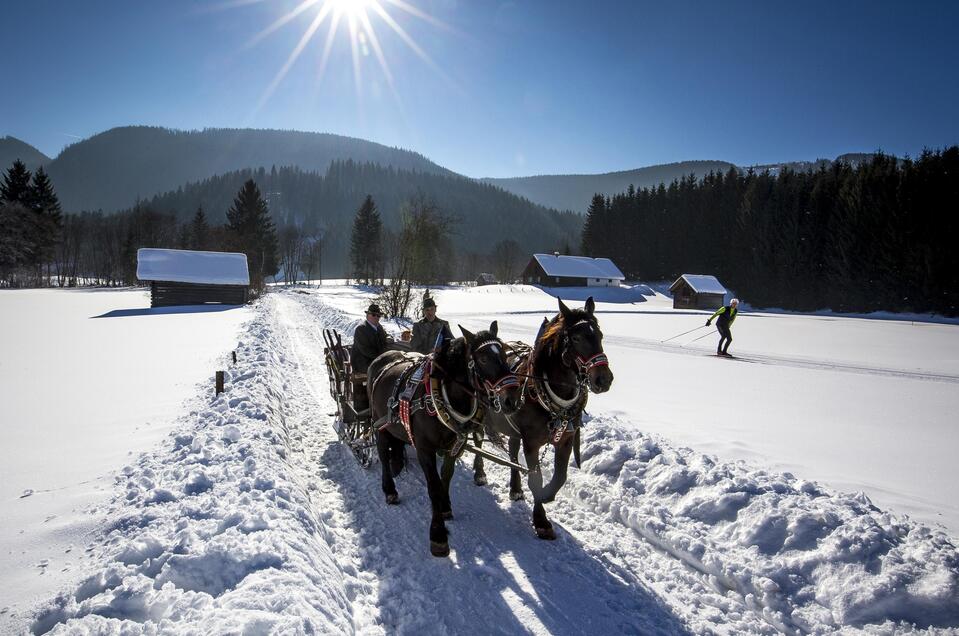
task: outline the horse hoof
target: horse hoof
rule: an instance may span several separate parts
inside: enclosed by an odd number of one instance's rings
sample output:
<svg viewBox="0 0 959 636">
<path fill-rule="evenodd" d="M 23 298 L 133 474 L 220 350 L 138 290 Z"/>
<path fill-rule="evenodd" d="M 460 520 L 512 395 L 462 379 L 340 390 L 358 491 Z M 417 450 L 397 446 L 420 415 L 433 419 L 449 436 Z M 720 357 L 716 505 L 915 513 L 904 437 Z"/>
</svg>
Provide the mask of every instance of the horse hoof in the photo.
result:
<svg viewBox="0 0 959 636">
<path fill-rule="evenodd" d="M 556 535 L 555 530 L 551 527 L 536 527 L 535 530 L 536 534 L 539 539 L 548 540 L 556 540 Z"/>
<path fill-rule="evenodd" d="M 488 482 L 485 474 L 475 474 L 474 477 L 474 484 L 478 486 L 486 486 Z"/>
<path fill-rule="evenodd" d="M 454 516 L 452 511 L 446 511 L 442 512 L 442 518 L 445 520 L 451 520 L 455 517 Z"/>
<path fill-rule="evenodd" d="M 445 557 L 449 556 L 450 550 L 448 543 L 440 543 L 432 541 L 430 543 L 430 550 L 432 555 L 436 557 Z"/>
<path fill-rule="evenodd" d="M 522 491 L 518 491 L 516 492 L 511 492 L 510 495 L 510 499 L 513 501 L 520 501 L 525 499 L 524 493 Z"/>
<path fill-rule="evenodd" d="M 398 494 L 394 493 L 386 495 L 386 503 L 390 505 L 395 505 L 399 504 L 399 498 Z"/>
</svg>

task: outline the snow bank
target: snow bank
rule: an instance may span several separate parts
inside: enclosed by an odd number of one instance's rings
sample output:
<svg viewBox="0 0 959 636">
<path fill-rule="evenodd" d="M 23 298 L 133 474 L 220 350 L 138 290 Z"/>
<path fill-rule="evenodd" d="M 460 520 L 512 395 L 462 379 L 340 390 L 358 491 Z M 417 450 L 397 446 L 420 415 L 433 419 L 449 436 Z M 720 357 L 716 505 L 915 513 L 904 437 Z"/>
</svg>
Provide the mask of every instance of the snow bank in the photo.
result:
<svg viewBox="0 0 959 636">
<path fill-rule="evenodd" d="M 789 474 L 777 474 L 748 468 L 745 464 L 718 463 L 713 458 L 634 431 L 625 430 L 615 419 L 597 418 L 588 423 L 583 442 L 583 469 L 589 477 L 566 494 L 588 508 L 617 520 L 654 545 L 707 576 L 715 589 L 742 595 L 749 606 L 761 608 L 768 621 L 785 631 L 828 633 L 843 627 L 869 627 L 892 631 L 897 627 L 947 627 L 959 625 L 959 554 L 945 533 L 877 509 L 864 494 L 836 494 Z"/>
<path fill-rule="evenodd" d="M 56 628 L 74 633 L 113 633 L 140 632 L 148 622 L 152 631 L 208 633 L 248 630 L 259 634 L 267 631 L 343 633 L 351 629 L 346 577 L 335 564 L 322 519 L 317 516 L 287 459 L 289 431 L 282 407 L 286 382 L 282 372 L 284 336 L 269 320 L 270 302 L 259 304 L 254 325 L 237 351 L 239 363 L 227 372 L 226 391 L 212 402 L 191 412 L 160 449 L 123 468 L 119 494 L 114 501 L 98 548 L 103 568 L 44 607 L 31 627 L 36 634 Z"/>
</svg>

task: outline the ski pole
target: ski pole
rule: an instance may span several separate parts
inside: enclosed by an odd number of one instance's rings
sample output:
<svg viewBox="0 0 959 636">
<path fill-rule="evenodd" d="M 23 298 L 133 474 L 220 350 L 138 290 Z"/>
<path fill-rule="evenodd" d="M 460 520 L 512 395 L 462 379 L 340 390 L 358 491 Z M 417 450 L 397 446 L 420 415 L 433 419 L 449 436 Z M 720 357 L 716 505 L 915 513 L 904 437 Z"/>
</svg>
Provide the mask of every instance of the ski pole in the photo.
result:
<svg viewBox="0 0 959 636">
<path fill-rule="evenodd" d="M 700 326 L 685 332 L 681 333 L 669 338 L 659 341 L 662 343 L 675 339 L 693 332 L 699 329 L 706 327 L 706 325 L 702 325 Z"/>
<path fill-rule="evenodd" d="M 707 332 L 707 333 L 700 336 L 694 339 L 688 343 L 686 344 L 692 344 L 692 343 L 697 341 L 710 335 L 712 335 L 712 332 Z"/>
</svg>

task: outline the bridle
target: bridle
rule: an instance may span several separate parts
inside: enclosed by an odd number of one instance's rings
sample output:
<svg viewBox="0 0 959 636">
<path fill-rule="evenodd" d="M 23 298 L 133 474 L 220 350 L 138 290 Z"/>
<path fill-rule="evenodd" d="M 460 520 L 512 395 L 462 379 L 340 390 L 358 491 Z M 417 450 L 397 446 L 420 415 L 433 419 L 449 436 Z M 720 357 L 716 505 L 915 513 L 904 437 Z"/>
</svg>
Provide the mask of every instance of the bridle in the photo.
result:
<svg viewBox="0 0 959 636">
<path fill-rule="evenodd" d="M 499 340 L 494 339 L 486 342 L 471 350 L 468 365 L 470 383 L 477 392 L 484 391 L 488 402 L 495 412 L 499 413 L 503 411 L 501 396 L 506 390 L 517 387 L 520 383 L 516 374 L 511 370 L 495 381 L 480 377 L 475 360 L 475 354 L 486 347 L 503 346 Z"/>
<path fill-rule="evenodd" d="M 601 350 L 588 358 L 577 353 L 573 359 L 576 366 L 578 378 L 577 384 L 580 388 L 588 386 L 588 374 L 594 368 L 600 366 L 609 366 L 608 356 Z M 568 367 L 572 366 L 568 361 L 571 353 L 575 353 L 571 350 L 571 339 L 570 332 L 578 326 L 585 324 L 592 329 L 598 328 L 590 319 L 583 319 L 564 330 L 561 357 L 564 365 Z"/>
</svg>

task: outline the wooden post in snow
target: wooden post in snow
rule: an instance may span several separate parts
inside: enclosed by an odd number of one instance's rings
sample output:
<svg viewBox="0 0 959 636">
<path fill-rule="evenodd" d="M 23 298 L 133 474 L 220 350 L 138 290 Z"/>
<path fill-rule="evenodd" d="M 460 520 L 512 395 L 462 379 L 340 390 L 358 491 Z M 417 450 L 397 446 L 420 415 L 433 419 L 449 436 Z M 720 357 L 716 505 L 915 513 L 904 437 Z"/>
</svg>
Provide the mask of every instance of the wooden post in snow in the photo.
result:
<svg viewBox="0 0 959 636">
<path fill-rule="evenodd" d="M 215 393 L 217 396 L 224 391 L 224 371 L 216 371 L 215 380 Z"/>
</svg>

